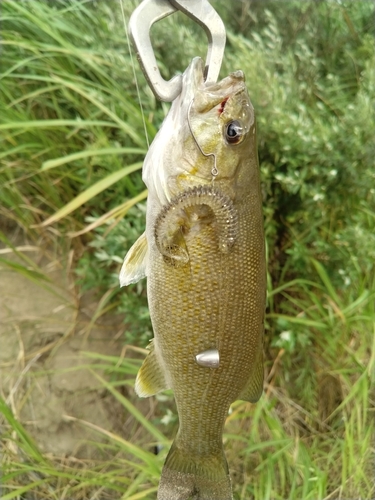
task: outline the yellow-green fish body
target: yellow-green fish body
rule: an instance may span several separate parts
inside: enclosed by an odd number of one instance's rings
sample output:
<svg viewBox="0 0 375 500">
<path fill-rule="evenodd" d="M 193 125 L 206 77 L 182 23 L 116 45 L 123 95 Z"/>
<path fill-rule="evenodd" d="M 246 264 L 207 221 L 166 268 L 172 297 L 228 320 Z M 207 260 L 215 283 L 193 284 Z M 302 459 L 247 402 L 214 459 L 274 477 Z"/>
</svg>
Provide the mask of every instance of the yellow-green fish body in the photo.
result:
<svg viewBox="0 0 375 500">
<path fill-rule="evenodd" d="M 158 492 L 158 500 L 187 500 L 191 498 L 209 500 L 228 500 L 232 498 L 230 479 L 223 449 L 222 432 L 230 404 L 238 399 L 256 402 L 262 393 L 263 379 L 262 344 L 266 281 L 263 223 L 254 112 L 247 93 L 242 72 L 233 73 L 217 84 L 204 84 L 202 61 L 196 57 L 183 75 L 183 93 L 173 103 L 171 109 L 151 147 L 145 161 L 143 177 L 149 189 L 146 231 L 128 253 L 121 274 L 122 284 L 128 284 L 147 274 L 149 307 L 154 331 L 154 339 L 149 353 L 136 379 L 136 391 L 141 396 L 148 396 L 167 388 L 173 388 L 179 416 L 179 430 L 165 463 Z"/>
</svg>

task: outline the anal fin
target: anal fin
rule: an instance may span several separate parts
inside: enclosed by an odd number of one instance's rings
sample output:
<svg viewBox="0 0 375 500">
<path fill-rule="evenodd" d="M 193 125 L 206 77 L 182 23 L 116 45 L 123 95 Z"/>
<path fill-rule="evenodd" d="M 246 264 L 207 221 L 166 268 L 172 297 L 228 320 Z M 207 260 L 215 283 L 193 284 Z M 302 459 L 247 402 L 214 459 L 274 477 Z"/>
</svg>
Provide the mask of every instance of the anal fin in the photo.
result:
<svg viewBox="0 0 375 500">
<path fill-rule="evenodd" d="M 148 397 L 156 394 L 159 392 L 170 388 L 166 378 L 165 372 L 156 354 L 155 349 L 154 340 L 151 340 L 149 347 L 148 345 L 149 352 L 142 365 L 137 375 L 135 386 L 136 393 L 141 397 Z"/>
<path fill-rule="evenodd" d="M 239 396 L 238 399 L 255 403 L 259 400 L 263 392 L 264 373 L 263 360 L 263 352 L 261 351 L 257 359 L 252 375 L 249 379 L 247 384 Z"/>
</svg>

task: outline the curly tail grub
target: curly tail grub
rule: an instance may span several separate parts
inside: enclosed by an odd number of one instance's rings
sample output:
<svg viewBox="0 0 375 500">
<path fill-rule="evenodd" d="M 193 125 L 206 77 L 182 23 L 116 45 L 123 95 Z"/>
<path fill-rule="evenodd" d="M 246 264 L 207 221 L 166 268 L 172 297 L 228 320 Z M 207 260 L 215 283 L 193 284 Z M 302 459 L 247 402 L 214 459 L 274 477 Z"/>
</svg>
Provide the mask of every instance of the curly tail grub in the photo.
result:
<svg viewBox="0 0 375 500">
<path fill-rule="evenodd" d="M 161 254 L 178 266 L 186 264 L 189 259 L 187 251 L 184 247 L 176 243 L 173 238 L 167 236 L 172 227 L 175 233 L 180 228 L 179 221 L 181 217 L 181 210 L 194 206 L 205 205 L 211 209 L 215 217 L 218 230 L 218 245 L 220 250 L 224 253 L 228 253 L 232 248 L 235 242 L 238 231 L 238 216 L 237 211 L 231 199 L 225 194 L 211 186 L 198 186 L 188 189 L 178 195 L 162 208 L 155 221 L 154 234 L 157 247 Z"/>
</svg>

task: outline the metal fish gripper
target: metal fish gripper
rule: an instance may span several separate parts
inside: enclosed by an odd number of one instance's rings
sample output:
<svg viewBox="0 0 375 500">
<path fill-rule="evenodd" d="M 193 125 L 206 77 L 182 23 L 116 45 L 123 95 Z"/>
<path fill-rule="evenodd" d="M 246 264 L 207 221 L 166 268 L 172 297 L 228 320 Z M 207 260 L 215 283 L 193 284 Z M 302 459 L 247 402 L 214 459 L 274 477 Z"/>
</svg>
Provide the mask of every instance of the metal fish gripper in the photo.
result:
<svg viewBox="0 0 375 500">
<path fill-rule="evenodd" d="M 174 13 L 179 10 L 199 24 L 205 30 L 208 40 L 208 48 L 206 60 L 205 79 L 207 83 L 215 83 L 218 78 L 223 58 L 226 40 L 226 34 L 223 22 L 218 14 L 207 0 L 144 0 L 136 9 L 131 16 L 129 24 L 129 32 L 141 67 L 151 89 L 157 98 L 163 101 L 172 102 L 182 91 L 182 76 L 178 75 L 167 81 L 163 79 L 160 73 L 152 47 L 150 36 L 151 26 L 156 22 Z"/>
</svg>

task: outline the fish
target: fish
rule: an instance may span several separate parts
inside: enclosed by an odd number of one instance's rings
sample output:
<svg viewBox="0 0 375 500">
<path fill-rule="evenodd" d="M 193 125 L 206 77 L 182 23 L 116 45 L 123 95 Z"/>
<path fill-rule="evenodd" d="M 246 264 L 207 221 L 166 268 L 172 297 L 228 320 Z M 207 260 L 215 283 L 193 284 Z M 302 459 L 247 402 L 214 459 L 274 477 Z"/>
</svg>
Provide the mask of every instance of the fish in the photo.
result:
<svg viewBox="0 0 375 500">
<path fill-rule="evenodd" d="M 135 282 L 146 276 L 148 302 L 154 337 L 149 346 L 149 351 L 136 377 L 135 390 L 140 397 L 148 397 L 167 389 L 173 389 L 179 418 L 179 428 L 163 467 L 157 495 L 157 500 L 229 500 L 233 498 L 230 475 L 223 446 L 222 434 L 230 406 L 236 400 L 257 402 L 263 391 L 263 343 L 266 296 L 266 266 L 261 191 L 257 147 L 255 115 L 242 70 L 235 71 L 217 83 L 205 82 L 203 61 L 195 57 L 182 75 L 182 92 L 174 101 L 146 155 L 141 176 L 148 189 L 145 231 L 127 253 L 120 274 L 121 287 Z"/>
</svg>

